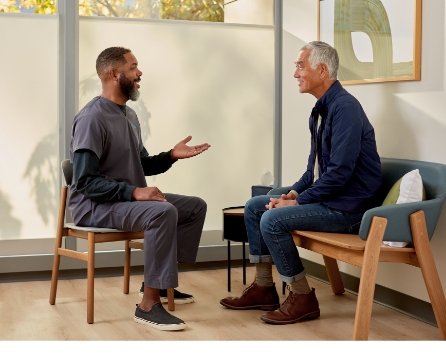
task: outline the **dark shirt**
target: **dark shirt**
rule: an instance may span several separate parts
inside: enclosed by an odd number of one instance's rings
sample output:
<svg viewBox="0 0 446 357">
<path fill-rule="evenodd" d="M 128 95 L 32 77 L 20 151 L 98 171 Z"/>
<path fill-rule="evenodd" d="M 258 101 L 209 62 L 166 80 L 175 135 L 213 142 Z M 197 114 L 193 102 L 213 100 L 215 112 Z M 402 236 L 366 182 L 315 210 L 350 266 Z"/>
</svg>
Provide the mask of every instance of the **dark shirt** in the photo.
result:
<svg viewBox="0 0 446 357">
<path fill-rule="evenodd" d="M 377 151 L 374 130 L 359 102 L 343 88 L 339 81 L 336 81 L 316 103 L 309 120 L 309 127 L 311 134 L 311 148 L 306 171 L 298 182 L 291 188 L 300 194 L 296 199 L 299 204 L 322 203 L 333 209 L 355 213 L 364 212 L 375 205 L 374 196 L 382 182 L 380 159 Z M 319 179 L 314 182 L 314 169 L 316 150 L 319 164 Z M 320 114 L 322 118 L 320 129 L 316 135 L 317 121 Z"/>
</svg>

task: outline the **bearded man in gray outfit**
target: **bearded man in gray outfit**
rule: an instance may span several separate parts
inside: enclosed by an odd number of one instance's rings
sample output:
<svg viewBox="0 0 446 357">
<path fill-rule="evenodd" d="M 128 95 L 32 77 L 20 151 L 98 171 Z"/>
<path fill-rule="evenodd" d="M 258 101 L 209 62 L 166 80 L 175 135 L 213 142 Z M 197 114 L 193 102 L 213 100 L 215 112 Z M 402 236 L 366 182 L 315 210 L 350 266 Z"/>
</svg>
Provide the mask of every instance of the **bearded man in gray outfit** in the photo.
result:
<svg viewBox="0 0 446 357">
<path fill-rule="evenodd" d="M 147 187 L 145 176 L 155 175 L 165 172 L 179 159 L 189 158 L 201 154 L 209 148 L 209 143 L 189 147 L 190 136 L 181 141 L 169 151 L 151 157 L 143 145 L 140 126 L 136 113 L 126 105 L 127 100 L 137 101 L 142 73 L 138 68 L 138 63 L 131 50 L 121 47 L 110 47 L 101 52 L 96 61 L 96 69 L 102 85 L 102 94 L 92 99 L 76 116 L 73 123 L 70 156 L 74 172 L 74 181 L 70 188 L 69 207 L 76 225 L 112 228 L 129 231 L 144 231 L 144 283 L 141 289 L 142 301 L 136 306 L 135 321 L 161 330 L 180 330 L 185 328 L 185 322 L 172 315 L 163 308 L 161 301 L 167 299 L 166 289 L 178 287 L 178 272 L 177 263 L 195 263 L 206 212 L 206 204 L 201 198 L 163 193 L 156 187 Z M 193 302 L 193 296 L 175 291 L 175 302 Z"/>
</svg>

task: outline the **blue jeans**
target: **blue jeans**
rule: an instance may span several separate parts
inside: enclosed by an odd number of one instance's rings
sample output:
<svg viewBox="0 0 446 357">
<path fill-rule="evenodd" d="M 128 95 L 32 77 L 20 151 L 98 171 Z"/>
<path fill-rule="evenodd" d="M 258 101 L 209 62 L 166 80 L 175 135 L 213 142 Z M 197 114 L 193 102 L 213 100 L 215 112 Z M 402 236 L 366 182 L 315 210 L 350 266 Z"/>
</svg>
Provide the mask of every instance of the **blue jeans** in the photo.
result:
<svg viewBox="0 0 446 357">
<path fill-rule="evenodd" d="M 251 263 L 274 262 L 282 280 L 287 283 L 299 280 L 305 277 L 305 270 L 291 235 L 289 232 L 293 230 L 301 230 L 344 233 L 358 233 L 363 213 L 350 213 L 331 209 L 322 204 L 309 204 L 283 207 L 267 210 L 265 206 L 270 202 L 270 198 L 279 196 L 257 196 L 252 198 L 246 203 L 244 211 L 244 218 L 249 244 L 250 253 L 249 257 Z"/>
</svg>

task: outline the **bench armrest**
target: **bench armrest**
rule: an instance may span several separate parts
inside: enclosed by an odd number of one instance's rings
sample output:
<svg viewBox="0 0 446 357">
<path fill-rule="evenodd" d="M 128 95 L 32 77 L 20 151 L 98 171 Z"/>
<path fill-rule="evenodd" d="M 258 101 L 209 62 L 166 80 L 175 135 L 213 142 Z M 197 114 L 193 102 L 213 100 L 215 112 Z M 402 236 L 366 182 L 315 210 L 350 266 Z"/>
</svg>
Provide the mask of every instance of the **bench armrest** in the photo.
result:
<svg viewBox="0 0 446 357">
<path fill-rule="evenodd" d="M 371 223 L 373 217 L 377 216 L 385 218 L 388 220 L 387 227 L 383 239 L 384 241 L 405 242 L 412 242 L 412 237 L 409 218 L 410 214 L 418 211 L 423 210 L 425 214 L 429 240 L 432 238 L 438 218 L 441 212 L 443 201 L 439 198 L 425 201 L 401 204 L 396 204 L 376 207 L 365 212 L 361 222 L 359 233 L 361 239 L 366 240 L 368 235 Z"/>
</svg>

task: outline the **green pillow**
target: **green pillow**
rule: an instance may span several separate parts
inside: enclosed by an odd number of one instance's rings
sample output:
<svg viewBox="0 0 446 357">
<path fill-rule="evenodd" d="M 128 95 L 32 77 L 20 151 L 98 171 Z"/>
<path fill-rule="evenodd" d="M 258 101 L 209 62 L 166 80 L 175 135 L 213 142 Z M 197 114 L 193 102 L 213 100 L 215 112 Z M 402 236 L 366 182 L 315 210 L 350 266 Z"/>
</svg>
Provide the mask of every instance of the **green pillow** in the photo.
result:
<svg viewBox="0 0 446 357">
<path fill-rule="evenodd" d="M 395 204 L 421 201 L 426 199 L 425 190 L 423 186 L 421 177 L 418 168 L 406 174 L 397 181 L 392 187 L 388 193 L 382 204 L 383 206 L 393 204 Z"/>
</svg>

